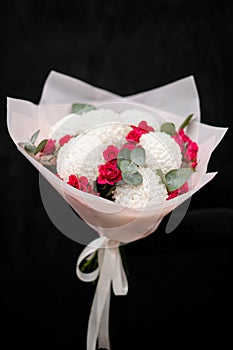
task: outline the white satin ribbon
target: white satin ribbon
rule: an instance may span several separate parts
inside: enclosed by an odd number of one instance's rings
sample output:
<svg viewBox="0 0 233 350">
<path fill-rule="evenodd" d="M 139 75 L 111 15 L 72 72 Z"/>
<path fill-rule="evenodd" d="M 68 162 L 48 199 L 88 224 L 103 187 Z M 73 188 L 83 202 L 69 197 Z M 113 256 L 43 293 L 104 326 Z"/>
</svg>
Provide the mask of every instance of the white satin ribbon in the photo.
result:
<svg viewBox="0 0 233 350">
<path fill-rule="evenodd" d="M 99 276 L 95 294 L 92 305 L 88 323 L 87 342 L 87 350 L 95 350 L 96 348 L 97 338 L 99 348 L 110 349 L 109 332 L 109 310 L 110 306 L 111 284 L 115 295 L 126 295 L 128 291 L 128 284 L 125 272 L 123 267 L 119 249 L 119 243 L 115 241 L 111 240 L 106 237 L 101 237 L 89 243 L 87 247 L 83 250 L 78 259 L 76 271 L 77 275 L 82 281 L 89 282 L 94 281 Z M 99 267 L 91 273 L 83 273 L 79 267 L 82 261 L 97 251 L 98 249 L 98 261 Z"/>
</svg>

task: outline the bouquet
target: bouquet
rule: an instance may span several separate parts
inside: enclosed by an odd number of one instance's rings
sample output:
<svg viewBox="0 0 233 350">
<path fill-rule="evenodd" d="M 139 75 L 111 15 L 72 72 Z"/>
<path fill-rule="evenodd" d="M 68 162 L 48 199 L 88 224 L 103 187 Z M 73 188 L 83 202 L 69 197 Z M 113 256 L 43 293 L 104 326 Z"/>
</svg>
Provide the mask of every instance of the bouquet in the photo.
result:
<svg viewBox="0 0 233 350">
<path fill-rule="evenodd" d="M 100 104 L 100 96 L 94 102 L 87 98 L 78 102 L 73 100 L 67 103 L 34 105 L 29 102 L 9 99 L 8 104 L 8 127 L 12 137 L 19 149 L 56 189 L 83 220 L 98 233 L 99 237 L 89 243 L 80 256 L 77 263 L 77 276 L 87 282 L 98 280 L 88 325 L 87 350 L 94 350 L 98 339 L 100 347 L 110 349 L 108 330 L 108 323 L 111 287 L 116 295 L 126 295 L 128 290 L 127 278 L 122 263 L 118 245 L 143 238 L 155 231 L 163 217 L 189 198 L 204 185 L 214 177 L 215 173 L 206 174 L 208 161 L 214 148 L 220 141 L 227 129 L 207 126 L 199 123 L 196 111 L 191 110 L 186 118 L 140 103 L 130 102 L 97 89 L 89 87 L 97 95 L 105 96 Z M 60 86 L 63 92 L 70 87 L 85 90 L 85 84 L 63 77 L 55 74 L 56 86 Z M 50 79 L 45 85 L 42 101 L 50 96 L 57 97 Z M 146 97 L 138 95 L 137 101 Z M 24 125 L 23 129 L 19 127 L 19 122 Z"/>
</svg>

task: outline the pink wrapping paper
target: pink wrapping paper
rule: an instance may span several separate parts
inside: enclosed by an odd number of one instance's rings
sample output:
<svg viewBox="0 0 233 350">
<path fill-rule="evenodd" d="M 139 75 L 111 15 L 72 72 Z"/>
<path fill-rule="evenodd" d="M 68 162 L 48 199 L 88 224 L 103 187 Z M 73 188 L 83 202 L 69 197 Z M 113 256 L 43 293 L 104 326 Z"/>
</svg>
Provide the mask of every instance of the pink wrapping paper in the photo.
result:
<svg viewBox="0 0 233 350">
<path fill-rule="evenodd" d="M 143 237 L 153 232 L 159 224 L 162 218 L 190 197 L 213 178 L 216 173 L 206 173 L 208 164 L 211 154 L 224 135 L 227 129 L 207 125 L 199 123 L 199 101 L 193 77 L 186 78 L 167 86 L 132 96 L 124 98 L 58 73 L 52 72 L 45 83 L 40 104 L 35 105 L 27 101 L 8 98 L 7 115 L 9 133 L 20 151 L 39 171 L 83 219 L 89 225 L 97 231 L 100 236 L 105 236 L 119 242 L 126 243 Z M 187 193 L 161 204 L 139 209 L 126 208 L 101 198 L 82 192 L 78 191 L 65 183 L 41 165 L 16 144 L 21 141 L 27 140 L 36 130 L 40 129 L 40 139 L 48 137 L 51 126 L 65 115 L 70 113 L 71 104 L 75 102 L 90 103 L 102 108 L 110 108 L 121 111 L 132 106 L 149 110 L 167 120 L 179 126 L 187 114 L 195 113 L 195 120 L 189 129 L 188 135 L 199 144 L 199 150 L 197 171 L 192 175 L 191 184 L 191 190 Z M 159 107 L 182 112 L 180 116 L 169 111 L 162 110 L 154 107 L 156 100 Z"/>
</svg>

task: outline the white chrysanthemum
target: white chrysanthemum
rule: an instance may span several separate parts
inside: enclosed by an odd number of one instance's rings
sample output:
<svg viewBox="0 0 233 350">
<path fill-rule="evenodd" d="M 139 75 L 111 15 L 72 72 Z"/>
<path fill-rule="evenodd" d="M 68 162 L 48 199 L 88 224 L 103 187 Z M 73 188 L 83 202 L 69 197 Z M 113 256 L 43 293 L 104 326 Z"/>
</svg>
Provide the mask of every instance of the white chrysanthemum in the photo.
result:
<svg viewBox="0 0 233 350">
<path fill-rule="evenodd" d="M 128 184 L 125 184 L 121 186 L 117 186 L 115 192 L 114 190 L 114 195 L 115 203 L 125 206 L 135 208 L 142 208 L 151 205 L 164 202 L 167 197 L 167 191 L 165 186 L 162 182 L 160 177 L 154 173 L 155 172 L 148 168 L 140 168 L 139 171 L 143 178 L 143 182 L 137 186 L 132 186 Z"/>
<path fill-rule="evenodd" d="M 181 166 L 182 157 L 179 145 L 176 142 L 171 136 L 163 132 L 150 132 L 141 136 L 139 144 L 145 149 L 146 157 L 146 166 L 153 170 L 160 168 L 165 174 L 172 170 L 177 169 Z"/>
<path fill-rule="evenodd" d="M 74 174 L 78 176 L 86 176 L 90 180 L 94 181 L 98 174 L 98 165 L 103 162 L 103 152 L 102 148 L 104 147 L 101 139 L 96 136 L 82 135 L 72 139 L 62 147 L 60 149 L 58 153 L 57 160 L 57 171 L 60 176 L 66 181 L 67 181 L 70 175 Z"/>
<path fill-rule="evenodd" d="M 49 137 L 58 140 L 62 137 L 66 135 L 76 135 L 81 133 L 95 126 L 106 123 L 111 122 L 115 122 L 120 121 L 118 114 L 112 110 L 108 109 L 95 109 L 97 110 L 92 110 L 88 112 L 80 114 L 76 114 L 74 113 L 67 115 L 60 120 L 52 126 Z"/>
<path fill-rule="evenodd" d="M 120 116 L 119 116 L 122 121 L 128 123 L 128 124 L 137 126 L 141 121 L 145 121 L 149 124 L 148 125 L 153 127 L 155 131 L 161 130 L 160 129 L 159 123 L 156 120 L 155 116 L 154 116 L 148 112 L 142 111 L 138 109 L 130 109 L 120 113 Z"/>
<path fill-rule="evenodd" d="M 129 132 L 130 127 L 126 125 L 117 123 L 92 129 L 85 133 L 73 138 L 59 150 L 57 158 L 57 173 L 67 182 L 69 175 L 74 174 L 78 176 L 86 176 L 91 181 L 95 181 L 98 175 L 98 166 L 104 163 L 103 152 L 109 145 L 113 144 L 117 147 L 121 147 L 125 142 L 125 135 Z"/>
<path fill-rule="evenodd" d="M 131 131 L 131 127 L 128 125 L 117 122 L 116 123 L 112 123 L 108 125 L 106 123 L 106 125 L 94 128 L 86 133 L 90 136 L 92 135 L 94 136 L 98 136 L 102 141 L 103 142 L 108 142 L 108 145 L 113 144 L 116 146 L 122 146 L 126 141 L 125 136 Z"/>
</svg>

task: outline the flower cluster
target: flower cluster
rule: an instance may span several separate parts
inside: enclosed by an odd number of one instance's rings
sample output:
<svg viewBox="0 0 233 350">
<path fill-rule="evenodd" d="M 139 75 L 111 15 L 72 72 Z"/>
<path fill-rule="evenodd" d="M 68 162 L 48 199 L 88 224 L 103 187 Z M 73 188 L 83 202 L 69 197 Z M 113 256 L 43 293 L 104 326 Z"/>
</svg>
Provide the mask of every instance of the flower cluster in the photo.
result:
<svg viewBox="0 0 233 350">
<path fill-rule="evenodd" d="M 197 159 L 198 147 L 197 143 L 192 141 L 184 131 L 183 129 L 180 129 L 173 137 L 178 144 L 179 144 L 183 158 L 183 161 L 189 164 L 194 169 L 196 168 L 197 164 Z"/>
<path fill-rule="evenodd" d="M 71 174 L 69 177 L 67 184 L 68 184 L 77 189 L 81 191 L 96 195 L 98 196 L 99 195 L 92 187 L 89 183 L 88 179 L 84 176 L 82 176 L 78 178 L 75 174 Z"/>
<path fill-rule="evenodd" d="M 33 155 L 39 161 L 55 173 L 59 178 L 78 190 L 105 198 L 114 201 L 118 204 L 139 208 L 173 199 L 189 190 L 188 181 L 197 164 L 198 145 L 183 131 L 190 121 L 190 115 L 176 132 L 175 124 L 167 122 L 160 125 L 150 117 L 140 120 L 138 116 L 133 117 L 132 111 L 125 111 L 121 114 L 125 118 L 123 123 L 120 115 L 110 110 L 90 110 L 90 105 L 88 111 L 81 113 L 79 123 L 75 114 L 67 115 L 53 127 L 49 138 L 41 141 L 36 147 L 35 142 L 39 132 L 34 133 L 29 142 L 21 143 L 25 150 Z M 79 113 L 79 105 L 75 104 L 75 113 Z M 90 129 L 92 121 L 97 124 Z M 111 115 L 110 123 L 105 122 Z M 136 115 L 141 111 L 133 110 Z M 80 133 L 78 133 L 78 126 L 80 122 Z M 127 118 L 131 121 L 127 125 Z M 137 121 L 134 125 L 133 120 Z M 66 134 L 68 129 L 70 133 Z"/>
</svg>

